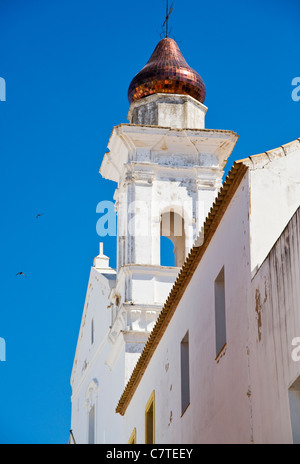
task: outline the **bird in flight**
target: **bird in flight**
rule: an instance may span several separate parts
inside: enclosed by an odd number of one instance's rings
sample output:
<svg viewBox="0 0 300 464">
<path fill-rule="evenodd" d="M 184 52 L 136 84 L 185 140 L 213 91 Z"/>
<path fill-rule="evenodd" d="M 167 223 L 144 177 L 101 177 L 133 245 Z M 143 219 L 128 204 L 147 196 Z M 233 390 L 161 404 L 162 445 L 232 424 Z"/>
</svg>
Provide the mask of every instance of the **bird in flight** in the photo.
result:
<svg viewBox="0 0 300 464">
<path fill-rule="evenodd" d="M 39 213 L 39 214 L 36 215 L 36 219 L 37 219 L 41 216 L 43 215 Z"/>
<path fill-rule="evenodd" d="M 22 276 L 26 277 L 26 276 L 23 272 L 19 272 L 15 275 L 18 276 Z"/>
</svg>

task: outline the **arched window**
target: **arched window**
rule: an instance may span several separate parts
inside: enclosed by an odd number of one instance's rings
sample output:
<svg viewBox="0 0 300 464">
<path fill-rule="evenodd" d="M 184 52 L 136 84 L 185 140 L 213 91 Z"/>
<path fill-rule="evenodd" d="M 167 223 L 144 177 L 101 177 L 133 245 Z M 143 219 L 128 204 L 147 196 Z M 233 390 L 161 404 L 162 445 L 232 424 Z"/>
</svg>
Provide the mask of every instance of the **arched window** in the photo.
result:
<svg viewBox="0 0 300 464">
<path fill-rule="evenodd" d="M 177 213 L 172 210 L 163 213 L 161 217 L 161 224 L 160 231 L 161 237 L 165 237 L 169 239 L 173 244 L 174 248 L 174 262 L 173 266 L 180 267 L 182 266 L 185 260 L 185 238 L 184 221 L 181 215 Z M 168 265 L 166 264 L 162 264 L 162 257 L 166 262 L 166 260 L 170 262 L 170 252 L 168 252 L 168 258 L 164 257 L 163 249 L 161 251 L 161 265 Z M 166 241 L 161 241 L 161 246 L 165 246 L 166 248 L 170 249 Z"/>
<path fill-rule="evenodd" d="M 160 262 L 161 266 L 175 267 L 175 262 L 174 245 L 172 241 L 167 237 L 161 236 L 160 239 Z"/>
</svg>

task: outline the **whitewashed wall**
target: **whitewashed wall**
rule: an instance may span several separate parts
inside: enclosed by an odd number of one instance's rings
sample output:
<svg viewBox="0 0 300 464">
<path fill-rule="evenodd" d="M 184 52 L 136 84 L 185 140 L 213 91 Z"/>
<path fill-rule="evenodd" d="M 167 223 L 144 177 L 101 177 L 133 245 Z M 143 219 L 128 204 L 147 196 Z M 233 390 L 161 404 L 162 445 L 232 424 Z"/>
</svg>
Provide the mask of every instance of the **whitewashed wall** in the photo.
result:
<svg viewBox="0 0 300 464">
<path fill-rule="evenodd" d="M 296 213 L 271 251 L 252 281 L 251 301 L 249 313 L 251 342 L 250 346 L 251 354 L 251 377 L 252 417 L 255 443 L 293 443 L 291 424 L 288 390 L 300 374 L 300 361 L 292 360 L 292 352 L 295 347 L 292 344 L 293 339 L 300 336 L 300 209 Z"/>
<path fill-rule="evenodd" d="M 184 294 L 168 327 L 156 350 L 132 400 L 125 414 L 125 424 L 127 440 L 135 426 L 137 430 L 137 443 L 144 443 L 144 416 L 145 406 L 152 391 L 155 390 L 156 443 L 228 443 L 232 442 L 247 443 L 251 441 L 251 433 L 248 391 L 248 360 L 246 343 L 248 326 L 247 319 L 247 299 L 249 298 L 250 266 L 248 207 L 248 173 L 238 189 L 220 225 Z M 225 282 L 227 321 L 227 346 L 221 357 L 216 361 L 214 309 L 214 282 L 223 266 L 225 266 Z M 181 418 L 180 357 L 180 342 L 189 330 L 190 360 L 190 405 Z"/>
<path fill-rule="evenodd" d="M 111 370 L 106 363 L 111 350 L 111 345 L 107 336 L 111 322 L 111 313 L 108 308 L 109 302 L 108 296 L 113 282 L 115 277 L 113 274 L 106 277 L 92 267 L 90 277 L 75 360 L 73 368 L 71 381 L 72 389 L 72 419 L 71 428 L 77 444 L 88 442 L 88 413 L 90 397 L 89 389 L 93 389 L 91 401 L 95 404 L 95 428 L 96 434 L 95 439 L 96 443 L 119 443 L 123 441 L 121 418 L 115 414 L 115 405 L 120 396 L 125 384 L 124 360 L 125 354 L 121 356 Z M 91 319 L 94 319 L 94 345 L 91 344 Z M 125 351 L 124 341 L 119 350 Z"/>
<path fill-rule="evenodd" d="M 138 443 L 144 443 L 144 409 L 151 392 L 155 389 L 156 405 L 156 443 L 291 443 L 296 439 L 300 440 L 300 420 L 295 418 L 295 407 L 300 408 L 300 392 L 298 398 L 292 402 L 289 390 L 296 380 L 300 391 L 300 363 L 292 359 L 293 339 L 300 337 L 300 155 L 300 142 L 296 141 L 285 147 L 249 161 L 249 170 L 233 198 L 216 232 L 190 282 L 163 337 L 159 344 L 125 413 L 126 434 L 128 438 L 135 426 L 137 430 Z M 227 347 L 219 358 L 215 359 L 214 281 L 224 264 L 225 270 L 226 317 Z M 180 343 L 189 329 L 191 403 L 181 418 Z"/>
<path fill-rule="evenodd" d="M 269 152 L 261 157 L 253 157 L 253 162 L 249 160 L 249 164 L 251 175 L 251 184 L 250 199 L 251 211 L 250 234 L 252 243 L 251 250 L 251 268 L 253 272 L 260 266 L 268 254 L 273 245 L 282 232 L 300 204 L 300 141 L 298 140 L 284 146 Z"/>
</svg>

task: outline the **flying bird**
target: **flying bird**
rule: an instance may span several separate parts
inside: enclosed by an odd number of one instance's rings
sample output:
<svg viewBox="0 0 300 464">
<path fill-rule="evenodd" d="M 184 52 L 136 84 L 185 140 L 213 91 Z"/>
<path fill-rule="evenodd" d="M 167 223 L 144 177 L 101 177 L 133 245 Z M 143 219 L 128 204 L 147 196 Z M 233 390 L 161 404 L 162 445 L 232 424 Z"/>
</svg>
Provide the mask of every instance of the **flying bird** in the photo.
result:
<svg viewBox="0 0 300 464">
<path fill-rule="evenodd" d="M 22 276 L 26 277 L 26 276 L 23 272 L 19 272 L 15 275 L 18 276 Z"/>
<path fill-rule="evenodd" d="M 43 215 L 41 214 L 37 214 L 36 216 L 36 220 L 37 219 L 41 216 Z"/>
</svg>

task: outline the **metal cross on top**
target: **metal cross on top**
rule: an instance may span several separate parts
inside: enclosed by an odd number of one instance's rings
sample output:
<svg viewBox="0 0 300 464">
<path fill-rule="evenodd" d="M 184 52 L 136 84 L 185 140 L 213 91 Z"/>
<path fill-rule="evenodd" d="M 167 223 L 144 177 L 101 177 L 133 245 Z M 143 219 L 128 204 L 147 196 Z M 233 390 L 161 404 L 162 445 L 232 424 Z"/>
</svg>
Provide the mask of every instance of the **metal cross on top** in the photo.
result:
<svg viewBox="0 0 300 464">
<path fill-rule="evenodd" d="M 169 10 L 169 4 L 168 0 L 167 0 L 166 13 L 166 18 L 163 24 L 163 29 L 166 25 L 166 38 L 168 37 L 169 33 L 169 18 L 173 10 L 173 4 L 172 2 L 171 6 Z"/>
</svg>

